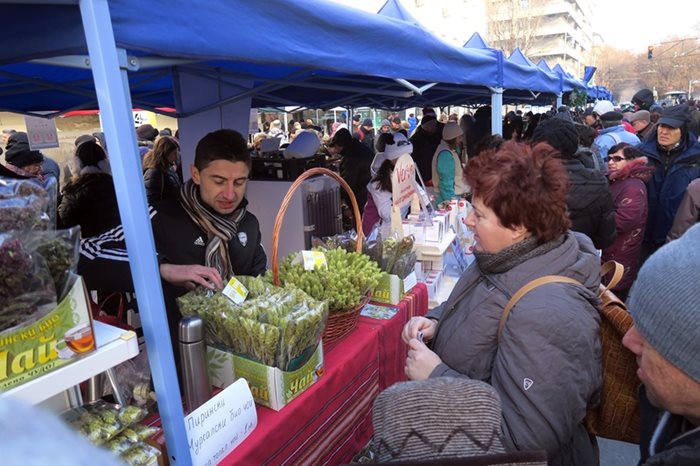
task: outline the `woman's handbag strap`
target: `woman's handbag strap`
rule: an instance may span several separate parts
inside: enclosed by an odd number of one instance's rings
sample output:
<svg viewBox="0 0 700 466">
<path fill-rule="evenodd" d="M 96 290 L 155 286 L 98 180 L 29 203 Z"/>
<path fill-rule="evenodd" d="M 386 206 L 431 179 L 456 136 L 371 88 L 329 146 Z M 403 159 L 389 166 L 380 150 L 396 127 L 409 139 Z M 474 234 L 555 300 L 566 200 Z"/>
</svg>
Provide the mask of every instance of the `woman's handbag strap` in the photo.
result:
<svg viewBox="0 0 700 466">
<path fill-rule="evenodd" d="M 568 283 L 582 286 L 580 282 L 574 279 L 565 276 L 557 275 L 547 275 L 529 282 L 520 288 L 511 298 L 506 305 L 501 316 L 499 321 L 497 337 L 499 341 L 509 315 L 514 305 L 526 294 L 532 290 L 540 286 L 551 283 Z"/>
</svg>

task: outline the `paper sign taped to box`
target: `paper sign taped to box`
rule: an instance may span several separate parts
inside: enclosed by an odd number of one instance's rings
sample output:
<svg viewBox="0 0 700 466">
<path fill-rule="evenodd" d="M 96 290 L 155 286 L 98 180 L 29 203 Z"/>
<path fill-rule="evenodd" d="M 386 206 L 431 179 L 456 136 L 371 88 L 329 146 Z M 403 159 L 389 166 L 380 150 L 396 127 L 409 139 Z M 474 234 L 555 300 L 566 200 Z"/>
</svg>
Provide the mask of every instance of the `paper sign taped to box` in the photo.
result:
<svg viewBox="0 0 700 466">
<path fill-rule="evenodd" d="M 254 429 L 257 425 L 257 412 L 248 383 L 245 379 L 240 379 L 226 388 L 187 416 L 185 422 L 192 463 L 195 466 L 202 466 L 212 464 L 217 464 L 240 444 Z"/>
</svg>

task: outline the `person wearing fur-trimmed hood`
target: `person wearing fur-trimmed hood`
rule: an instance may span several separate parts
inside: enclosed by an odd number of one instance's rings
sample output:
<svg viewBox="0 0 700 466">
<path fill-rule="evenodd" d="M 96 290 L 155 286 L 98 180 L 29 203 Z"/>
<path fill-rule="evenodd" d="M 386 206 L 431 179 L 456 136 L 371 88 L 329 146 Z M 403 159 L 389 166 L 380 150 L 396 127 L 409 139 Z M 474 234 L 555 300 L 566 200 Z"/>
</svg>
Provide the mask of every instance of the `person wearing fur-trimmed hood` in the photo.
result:
<svg viewBox="0 0 700 466">
<path fill-rule="evenodd" d="M 621 300 L 625 299 L 637 274 L 648 210 L 646 182 L 650 179 L 654 168 L 647 165 L 647 159 L 641 151 L 627 143 L 620 143 L 610 148 L 608 163 L 608 177 L 612 194 L 615 213 L 615 222 L 617 234 L 614 242 L 602 251 L 603 262 L 615 260 L 624 266 L 624 274 L 621 281 L 612 289 Z"/>
<path fill-rule="evenodd" d="M 76 147 L 72 170 L 74 175 L 70 182 L 64 187 L 58 207 L 58 225 L 66 229 L 80 224 L 82 237 L 88 237 L 97 235 L 116 226 L 121 223 L 115 190 L 108 159 L 103 149 L 93 139 L 82 143 Z"/>
</svg>

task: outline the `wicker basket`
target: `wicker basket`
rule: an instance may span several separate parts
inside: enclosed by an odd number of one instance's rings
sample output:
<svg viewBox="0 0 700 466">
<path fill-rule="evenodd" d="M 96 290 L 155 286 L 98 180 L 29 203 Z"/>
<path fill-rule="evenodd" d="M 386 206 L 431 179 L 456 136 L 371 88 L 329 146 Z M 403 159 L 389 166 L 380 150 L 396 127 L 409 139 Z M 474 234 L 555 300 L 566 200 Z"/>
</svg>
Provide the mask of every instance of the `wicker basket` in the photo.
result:
<svg viewBox="0 0 700 466">
<path fill-rule="evenodd" d="M 272 260 L 271 258 L 273 280 L 274 286 L 280 286 L 279 271 L 279 237 L 284 216 L 294 193 L 305 180 L 316 175 L 325 175 L 334 178 L 345 190 L 350 198 L 356 223 L 357 238 L 356 251 L 362 252 L 362 239 L 361 217 L 355 197 L 349 185 L 337 174 L 325 168 L 312 168 L 301 174 L 291 186 L 283 199 L 274 223 L 272 239 Z M 323 345 L 327 348 L 348 334 L 356 327 L 362 307 L 369 301 L 369 294 L 362 299 L 359 305 L 352 309 L 334 312 L 329 314 L 323 334 Z"/>
</svg>

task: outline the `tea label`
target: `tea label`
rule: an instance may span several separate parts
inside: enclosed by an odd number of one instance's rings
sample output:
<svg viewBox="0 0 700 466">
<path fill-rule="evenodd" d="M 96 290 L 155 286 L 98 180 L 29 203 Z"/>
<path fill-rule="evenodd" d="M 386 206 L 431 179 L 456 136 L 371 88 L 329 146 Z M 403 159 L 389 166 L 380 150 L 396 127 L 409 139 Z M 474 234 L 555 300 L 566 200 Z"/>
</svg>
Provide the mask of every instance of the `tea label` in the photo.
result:
<svg viewBox="0 0 700 466">
<path fill-rule="evenodd" d="M 68 295 L 50 312 L 38 320 L 0 333 L 0 392 L 27 381 L 74 361 L 95 349 L 95 341 L 82 280 L 79 276 Z"/>
<path fill-rule="evenodd" d="M 245 300 L 248 294 L 248 290 L 239 280 L 234 277 L 232 277 L 229 281 L 224 289 L 222 290 L 222 294 L 228 298 L 236 304 L 242 304 Z"/>
</svg>

